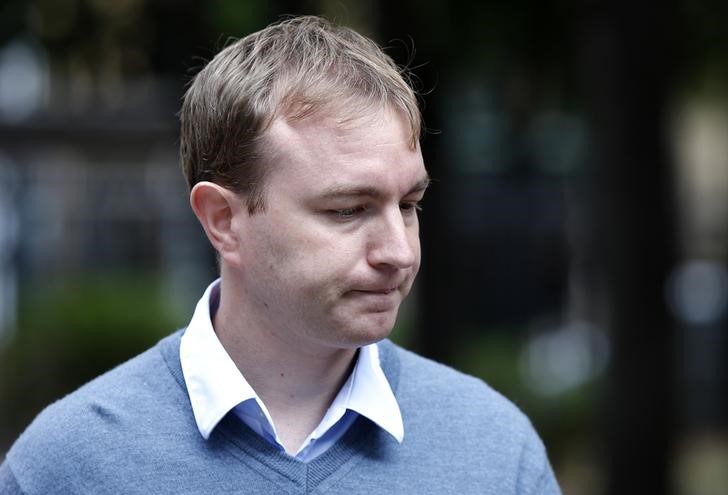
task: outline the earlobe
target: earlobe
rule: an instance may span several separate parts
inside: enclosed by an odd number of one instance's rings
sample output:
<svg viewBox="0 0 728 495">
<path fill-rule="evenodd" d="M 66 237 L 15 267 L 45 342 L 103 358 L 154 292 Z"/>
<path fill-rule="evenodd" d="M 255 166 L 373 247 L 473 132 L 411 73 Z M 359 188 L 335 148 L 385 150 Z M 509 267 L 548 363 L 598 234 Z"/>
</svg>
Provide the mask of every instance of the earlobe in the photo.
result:
<svg viewBox="0 0 728 495">
<path fill-rule="evenodd" d="M 190 194 L 190 205 L 201 224 L 209 240 L 222 259 L 231 264 L 239 264 L 239 235 L 235 228 L 235 215 L 240 213 L 239 199 L 233 192 L 215 183 L 205 181 L 195 184 Z"/>
</svg>

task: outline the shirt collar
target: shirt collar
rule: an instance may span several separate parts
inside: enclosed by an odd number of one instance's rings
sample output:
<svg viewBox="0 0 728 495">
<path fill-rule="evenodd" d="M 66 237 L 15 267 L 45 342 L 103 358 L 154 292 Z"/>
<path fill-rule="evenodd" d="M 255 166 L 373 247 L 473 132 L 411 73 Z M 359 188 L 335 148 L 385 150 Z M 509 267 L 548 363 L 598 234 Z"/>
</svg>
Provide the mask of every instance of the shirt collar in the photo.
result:
<svg viewBox="0 0 728 495">
<path fill-rule="evenodd" d="M 201 435 L 207 439 L 216 426 L 228 412 L 243 401 L 255 399 L 272 427 L 273 422 L 265 406 L 229 356 L 214 332 L 211 316 L 215 311 L 219 300 L 220 282 L 219 278 L 209 286 L 197 305 L 192 318 L 181 339 L 180 350 L 181 365 L 196 422 Z M 377 344 L 361 347 L 354 369 L 314 433 L 320 435 L 333 426 L 348 408 L 366 417 L 393 436 L 400 443 L 403 439 L 404 433 L 402 417 L 397 401 L 381 367 Z"/>
<path fill-rule="evenodd" d="M 403 422 L 398 404 L 390 385 L 381 367 L 378 348 L 377 344 L 371 344 L 361 348 L 354 370 L 349 378 L 350 386 L 346 408 L 355 411 L 361 415 L 366 417 L 393 436 L 398 442 L 402 442 L 404 435 Z"/>
</svg>

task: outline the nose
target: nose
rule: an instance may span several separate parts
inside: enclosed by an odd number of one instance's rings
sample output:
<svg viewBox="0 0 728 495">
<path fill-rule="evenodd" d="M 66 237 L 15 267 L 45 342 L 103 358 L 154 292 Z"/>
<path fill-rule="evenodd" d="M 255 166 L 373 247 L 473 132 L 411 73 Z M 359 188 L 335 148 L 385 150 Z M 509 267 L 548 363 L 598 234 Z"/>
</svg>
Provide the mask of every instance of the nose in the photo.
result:
<svg viewBox="0 0 728 495">
<path fill-rule="evenodd" d="M 406 269 L 414 266 L 417 261 L 419 253 L 419 236 L 417 219 L 406 220 L 403 216 L 401 211 L 398 207 L 390 212 L 384 212 L 380 221 L 373 225 L 373 230 L 370 234 L 370 240 L 368 252 L 368 260 L 371 266 L 382 266 L 386 265 L 400 269 Z"/>
</svg>

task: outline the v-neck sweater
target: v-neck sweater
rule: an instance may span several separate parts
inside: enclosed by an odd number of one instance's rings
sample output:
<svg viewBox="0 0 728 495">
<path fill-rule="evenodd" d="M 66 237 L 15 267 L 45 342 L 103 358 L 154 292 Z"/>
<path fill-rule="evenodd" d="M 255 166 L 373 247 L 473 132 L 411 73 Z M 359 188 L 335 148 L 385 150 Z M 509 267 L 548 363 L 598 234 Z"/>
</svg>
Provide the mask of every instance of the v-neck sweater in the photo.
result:
<svg viewBox="0 0 728 495">
<path fill-rule="evenodd" d="M 480 380 L 418 356 L 387 341 L 380 342 L 380 357 L 383 369 L 401 407 L 406 436 L 402 444 L 362 416 L 330 450 L 306 464 L 279 451 L 243 424 L 234 414 L 227 414 L 206 441 L 197 430 L 179 360 L 180 331 L 160 341 L 156 346 L 94 380 L 44 410 L 13 445 L 0 469 L 0 494 L 115 493 L 209 493 L 292 494 L 325 493 L 363 494 L 406 493 L 551 494 L 560 493 L 544 448 L 527 418 L 511 403 Z"/>
</svg>

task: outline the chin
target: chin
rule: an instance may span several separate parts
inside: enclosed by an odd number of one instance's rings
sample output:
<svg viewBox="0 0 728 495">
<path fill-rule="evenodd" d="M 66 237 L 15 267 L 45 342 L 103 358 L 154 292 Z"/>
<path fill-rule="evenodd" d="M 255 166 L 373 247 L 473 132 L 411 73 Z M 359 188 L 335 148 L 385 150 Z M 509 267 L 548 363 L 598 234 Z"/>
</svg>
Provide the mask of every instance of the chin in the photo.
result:
<svg viewBox="0 0 728 495">
<path fill-rule="evenodd" d="M 352 347 L 359 347 L 377 342 L 388 337 L 393 329 L 396 318 L 396 312 L 393 316 L 385 312 L 380 315 L 372 315 L 357 328 L 350 328 L 344 332 Z"/>
<path fill-rule="evenodd" d="M 341 312 L 333 316 L 324 325 L 318 324 L 318 338 L 330 345 L 343 349 L 353 349 L 377 342 L 388 337 L 392 330 L 397 318 L 399 307 L 393 307 L 383 311 L 367 311 Z"/>
</svg>

